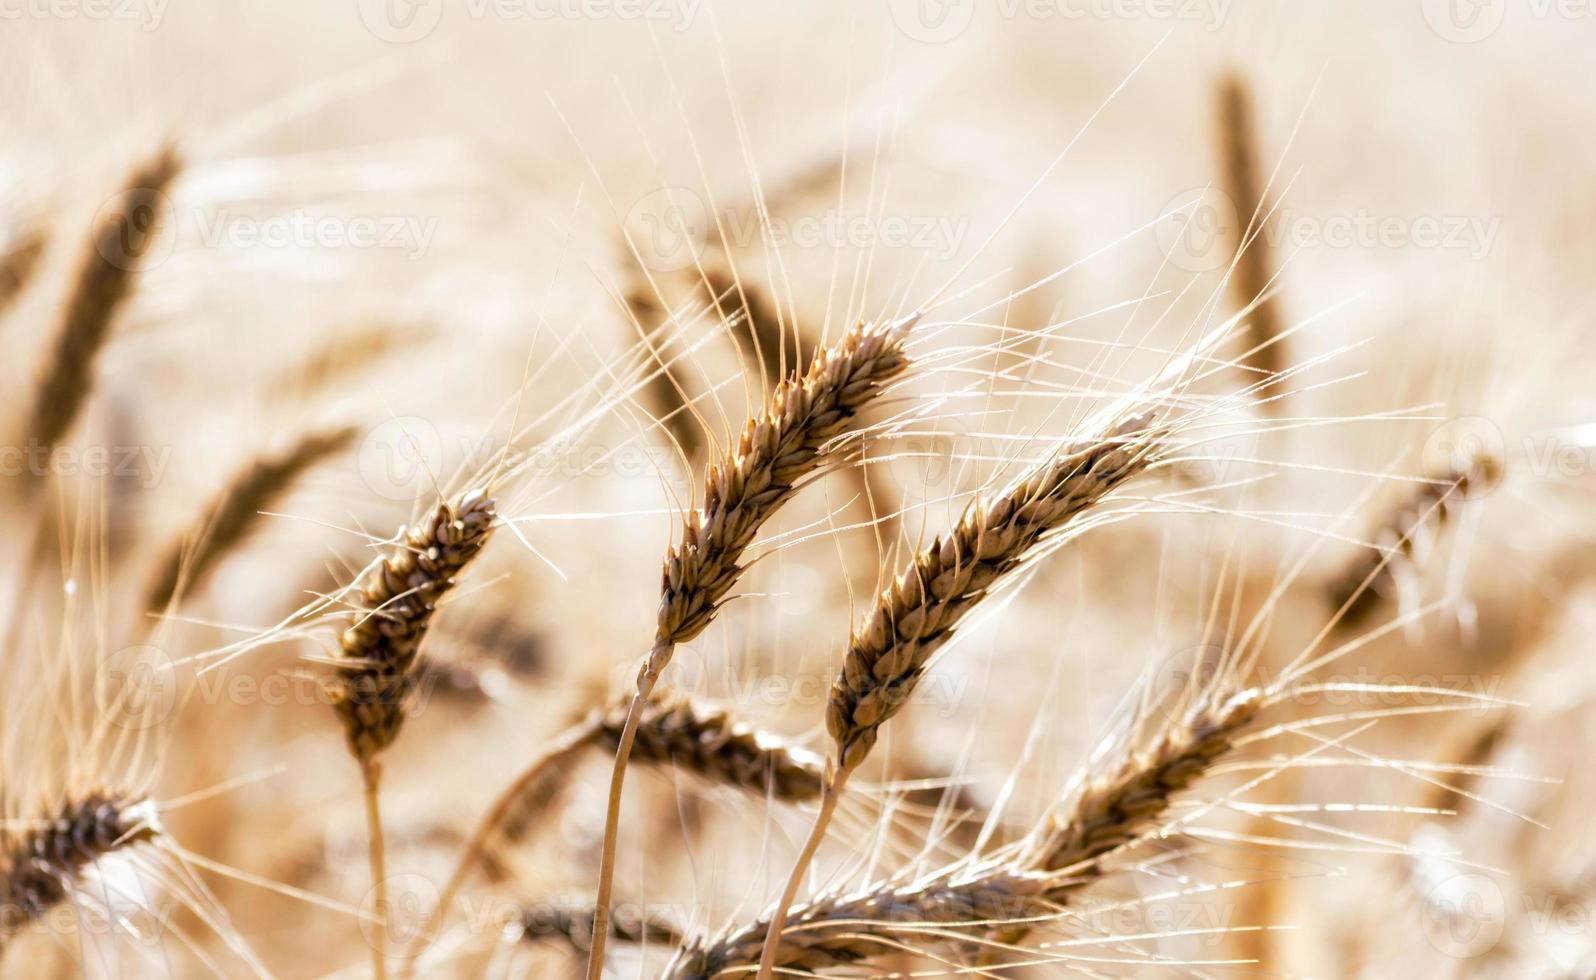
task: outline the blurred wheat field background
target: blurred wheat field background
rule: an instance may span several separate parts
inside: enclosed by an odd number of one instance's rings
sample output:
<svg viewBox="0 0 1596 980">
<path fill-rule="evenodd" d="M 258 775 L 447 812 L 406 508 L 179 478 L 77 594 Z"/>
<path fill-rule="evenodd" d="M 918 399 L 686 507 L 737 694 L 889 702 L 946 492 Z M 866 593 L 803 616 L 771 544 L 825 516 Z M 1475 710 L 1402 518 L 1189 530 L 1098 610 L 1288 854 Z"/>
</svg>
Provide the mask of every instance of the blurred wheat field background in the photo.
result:
<svg viewBox="0 0 1596 980">
<path fill-rule="evenodd" d="M 1595 13 L 1584 3 L 892 0 L 802 5 L 704 0 L 351 0 L 266 4 L 164 0 L 0 0 L 0 321 L 10 402 L 0 442 L 0 503 L 12 529 L 0 615 L 0 976 L 545 977 L 1596 977 L 1596 875 L 1587 636 L 1596 404 L 1586 383 L 1596 196 L 1582 159 L 1593 128 Z"/>
</svg>

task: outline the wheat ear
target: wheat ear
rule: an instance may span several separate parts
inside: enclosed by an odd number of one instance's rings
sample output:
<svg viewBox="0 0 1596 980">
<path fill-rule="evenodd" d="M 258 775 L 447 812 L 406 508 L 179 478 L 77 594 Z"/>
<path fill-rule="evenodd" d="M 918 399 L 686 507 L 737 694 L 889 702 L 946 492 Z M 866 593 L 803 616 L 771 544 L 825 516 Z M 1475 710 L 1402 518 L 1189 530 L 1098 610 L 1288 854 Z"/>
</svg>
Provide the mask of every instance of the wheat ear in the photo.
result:
<svg viewBox="0 0 1596 980">
<path fill-rule="evenodd" d="M 949 640 L 961 620 L 1010 572 L 1020 567 L 1046 537 L 1061 530 L 1155 461 L 1162 446 L 1163 429 L 1153 426 L 1151 413 L 1139 412 L 1115 420 L 1090 445 L 1062 453 L 1024 475 L 992 500 L 971 503 L 953 530 L 932 542 L 883 594 L 853 638 L 828 703 L 826 724 L 837 747 L 820 813 L 796 863 L 772 919 L 767 956 L 760 965 L 761 980 L 771 975 L 782 928 L 782 908 L 791 904 L 847 780 L 868 755 L 882 726 L 907 702 L 934 653 Z"/>
<path fill-rule="evenodd" d="M 693 639 L 707 627 L 743 572 L 743 555 L 761 527 L 809 478 L 822 470 L 831 444 L 851 426 L 859 412 L 909 366 L 904 344 L 917 315 L 893 323 L 855 326 L 836 345 L 819 351 L 804 376 L 785 380 L 775 388 L 763 413 L 747 422 L 735 449 L 706 473 L 703 507 L 687 514 L 680 541 L 666 554 L 654 645 L 638 674 L 637 687 L 617 749 L 609 795 L 598 888 L 596 936 L 587 971 L 588 980 L 600 980 L 624 772 L 642 710 L 677 644 Z"/>
<path fill-rule="evenodd" d="M 1504 473 L 1502 461 L 1486 451 L 1470 451 L 1449 462 L 1446 473 L 1421 485 L 1378 519 L 1372 538 L 1379 548 L 1357 556 L 1329 585 L 1329 600 L 1340 613 L 1339 625 L 1344 628 L 1355 626 L 1377 608 L 1396 585 L 1396 569 L 1404 563 L 1422 562 L 1435 546 L 1441 532 L 1471 495 L 1498 482 Z"/>
<path fill-rule="evenodd" d="M 440 502 L 422 522 L 402 532 L 398 546 L 367 569 L 359 596 L 360 613 L 341 636 L 333 705 L 342 724 L 349 750 L 360 765 L 370 844 L 370 858 L 377 915 L 387 925 L 385 860 L 379 802 L 380 754 L 396 740 L 408 712 L 419 649 L 439 600 L 454 586 L 458 574 L 477 556 L 491 535 L 496 517 L 494 501 L 482 490 L 472 490 L 454 501 Z M 379 980 L 386 975 L 384 942 L 373 944 L 374 970 Z"/>
<path fill-rule="evenodd" d="M 307 433 L 281 453 L 259 456 L 235 474 L 227 487 L 208 508 L 206 519 L 168 549 L 146 594 L 144 609 L 155 613 L 165 608 L 181 587 L 186 590 L 195 589 L 226 555 L 249 534 L 260 519 L 262 511 L 270 508 L 306 470 L 348 446 L 357 432 L 353 427 Z"/>
<path fill-rule="evenodd" d="M 178 158 L 169 148 L 134 173 L 124 188 L 121 210 L 96 229 L 93 242 L 85 253 L 64 313 L 46 374 L 35 396 L 25 434 L 45 447 L 53 446 L 72 425 L 93 387 L 93 365 L 108 336 L 114 316 L 133 288 L 137 270 L 159 229 L 163 192 L 179 170 Z"/>
<path fill-rule="evenodd" d="M 591 950 L 595 917 L 591 909 L 575 909 L 557 904 L 543 905 L 534 904 L 523 908 L 515 920 L 522 941 L 532 943 L 557 938 L 567 943 L 579 953 Z M 651 944 L 669 948 L 679 946 L 683 940 L 681 929 L 666 919 L 645 913 L 618 917 L 613 914 L 608 918 L 609 939 L 635 945 Z"/>
<path fill-rule="evenodd" d="M 967 957 L 1022 938 L 1034 922 L 1053 918 L 1071 895 L 1103 876 L 1103 858 L 1138 841 L 1160 826 L 1172 801 L 1232 750 L 1235 737 L 1253 721 L 1264 699 L 1264 690 L 1250 689 L 1224 699 L 1209 697 L 1164 728 L 1145 750 L 1127 756 L 1114 770 L 1094 779 L 1054 811 L 1026 838 L 981 861 L 966 860 L 907 885 L 875 885 L 850 894 L 822 898 L 793 910 L 771 961 L 774 967 L 797 974 L 862 963 L 903 950 L 901 941 L 892 936 L 896 924 L 905 935 L 948 946 L 952 954 Z M 726 973 L 741 974 L 770 951 L 770 922 L 762 921 L 682 953 L 666 975 L 671 980 L 703 980 Z M 968 930 L 967 939 L 953 930 Z"/>
<path fill-rule="evenodd" d="M 1266 236 L 1261 233 L 1268 208 L 1260 178 L 1259 158 L 1251 94 L 1245 79 L 1238 74 L 1227 74 L 1219 80 L 1217 96 L 1217 127 L 1223 185 L 1232 198 L 1240 222 L 1230 276 L 1230 285 L 1235 305 L 1242 310 L 1249 307 L 1246 364 L 1266 380 L 1277 375 L 1287 361 L 1284 345 L 1282 317 L 1276 297 L 1268 292 L 1273 276 Z M 1277 399 L 1266 404 L 1277 405 Z"/>
<path fill-rule="evenodd" d="M 0 830 L 0 955 L 16 935 L 70 897 L 80 876 L 104 857 L 138 844 L 153 841 L 160 833 L 154 805 L 145 799 L 130 799 L 111 792 L 95 792 L 64 801 L 52 815 L 23 830 Z"/>
</svg>

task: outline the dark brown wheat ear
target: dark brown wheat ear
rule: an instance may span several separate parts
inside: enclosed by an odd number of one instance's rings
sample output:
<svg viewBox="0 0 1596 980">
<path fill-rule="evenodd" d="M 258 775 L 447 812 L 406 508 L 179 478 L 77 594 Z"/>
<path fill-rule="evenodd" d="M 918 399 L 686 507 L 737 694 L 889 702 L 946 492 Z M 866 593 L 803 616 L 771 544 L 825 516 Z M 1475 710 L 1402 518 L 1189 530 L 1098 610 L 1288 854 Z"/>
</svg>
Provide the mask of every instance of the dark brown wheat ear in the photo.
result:
<svg viewBox="0 0 1596 980">
<path fill-rule="evenodd" d="M 95 361 L 108 338 L 115 315 L 132 290 L 142 262 L 159 231 L 166 206 L 164 192 L 181 167 L 174 149 L 168 147 L 133 173 L 123 190 L 117 207 L 94 231 L 92 241 L 85 251 L 69 297 L 42 382 L 34 396 L 25 431 L 26 438 L 48 449 L 60 440 L 74 422 L 92 390 Z"/>
<path fill-rule="evenodd" d="M 50 815 L 40 817 L 34 825 L 18 829 L 0 828 L 0 956 L 12 939 L 72 897 L 83 875 L 108 855 L 156 840 L 160 832 L 155 806 L 147 800 L 131 798 L 112 792 L 93 792 L 64 800 Z"/>
</svg>

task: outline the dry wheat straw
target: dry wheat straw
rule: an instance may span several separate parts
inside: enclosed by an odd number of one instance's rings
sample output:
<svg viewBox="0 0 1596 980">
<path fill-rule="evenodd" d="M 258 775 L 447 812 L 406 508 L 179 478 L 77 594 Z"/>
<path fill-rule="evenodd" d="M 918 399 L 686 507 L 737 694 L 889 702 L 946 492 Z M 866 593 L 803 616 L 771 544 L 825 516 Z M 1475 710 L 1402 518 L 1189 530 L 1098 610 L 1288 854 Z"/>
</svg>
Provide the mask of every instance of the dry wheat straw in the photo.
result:
<svg viewBox="0 0 1596 980">
<path fill-rule="evenodd" d="M 347 427 L 328 431 L 307 433 L 282 453 L 259 456 L 235 474 L 228 486 L 209 507 L 204 521 L 168 550 L 146 595 L 144 608 L 148 611 L 163 610 L 181 588 L 188 592 L 196 589 L 223 558 L 248 535 L 260 519 L 262 511 L 271 508 L 305 471 L 351 444 L 357 430 Z"/>
<path fill-rule="evenodd" d="M 706 474 L 703 506 L 687 515 L 680 540 L 666 555 L 654 646 L 639 672 L 636 692 L 616 754 L 608 804 L 597 901 L 598 931 L 588 968 L 589 980 L 600 976 L 624 772 L 639 717 L 662 670 L 668 665 L 676 645 L 693 639 L 705 629 L 743 572 L 742 558 L 762 525 L 826 462 L 828 446 L 847 430 L 859 412 L 908 367 L 904 345 L 916 316 L 892 323 L 855 326 L 834 346 L 818 351 L 806 374 L 777 385 L 765 410 L 747 423 L 735 448 Z"/>
<path fill-rule="evenodd" d="M 1235 305 L 1241 310 L 1256 302 L 1248 315 L 1247 354 L 1246 364 L 1267 378 L 1276 375 L 1288 361 L 1284 345 L 1282 318 L 1275 295 L 1267 295 L 1273 276 L 1266 236 L 1261 232 L 1268 209 L 1260 179 L 1259 156 L 1251 95 L 1246 80 L 1236 74 L 1226 74 L 1218 83 L 1217 118 L 1223 185 L 1235 207 L 1239 224 L 1229 282 Z M 1266 404 L 1278 405 L 1278 399 Z M 1254 376 L 1249 383 L 1261 380 Z"/>
<path fill-rule="evenodd" d="M 129 799 L 111 792 L 94 792 L 63 802 L 52 816 L 24 830 L 0 830 L 0 955 L 8 943 L 31 924 L 40 921 L 52 908 L 68 900 L 83 873 L 114 852 L 155 839 L 159 832 L 154 805 L 145 800 Z"/>
<path fill-rule="evenodd" d="M 72 425 L 92 389 L 94 363 L 109 334 L 114 316 L 133 288 L 138 268 L 159 229 L 163 192 L 178 172 L 179 162 L 174 152 L 168 148 L 133 174 L 124 189 L 119 212 L 109 218 L 95 231 L 93 241 L 86 250 L 64 313 L 46 374 L 35 396 L 25 435 L 46 447 L 54 445 Z"/>
<path fill-rule="evenodd" d="M 1503 475 L 1502 461 L 1485 451 L 1469 451 L 1450 461 L 1446 472 L 1436 479 L 1424 483 L 1378 519 L 1372 538 L 1377 547 L 1357 556 L 1329 585 L 1329 597 L 1333 607 L 1342 611 L 1341 624 L 1345 629 L 1362 621 L 1395 591 L 1398 576 L 1405 567 L 1423 562 L 1434 549 L 1442 530 L 1471 497 L 1493 486 Z"/>
<path fill-rule="evenodd" d="M 1172 801 L 1232 750 L 1235 736 L 1254 721 L 1264 692 L 1251 689 L 1227 698 L 1209 697 L 1163 728 L 1146 749 L 1126 756 L 1115 769 L 1092 780 L 1055 810 L 1029 836 L 986 860 L 965 860 L 917 881 L 902 885 L 882 884 L 844 895 L 825 897 L 791 911 L 772 964 L 783 971 L 813 971 L 861 963 L 901 951 L 902 942 L 918 939 L 928 948 L 941 947 L 954 956 L 970 957 L 1016 942 L 1037 922 L 1054 919 L 1071 895 L 1104 875 L 1103 859 L 1159 829 Z M 769 921 L 761 921 L 684 952 L 666 976 L 674 980 L 744 973 L 760 960 L 770 934 Z"/>
<path fill-rule="evenodd" d="M 933 654 L 951 638 L 960 621 L 1009 573 L 1022 566 L 1044 539 L 1058 532 L 1152 463 L 1162 447 L 1163 430 L 1152 427 L 1152 413 L 1144 411 L 1116 418 L 1095 442 L 1059 455 L 1030 471 L 992 500 L 972 502 L 949 535 L 934 540 L 882 595 L 862 626 L 854 634 L 828 702 L 826 724 L 837 748 L 816 822 L 797 859 L 771 919 L 768 953 L 760 962 L 760 980 L 771 977 L 783 926 L 783 909 L 790 905 L 824 834 L 846 781 L 870 753 L 881 727 L 907 702 Z"/>
</svg>

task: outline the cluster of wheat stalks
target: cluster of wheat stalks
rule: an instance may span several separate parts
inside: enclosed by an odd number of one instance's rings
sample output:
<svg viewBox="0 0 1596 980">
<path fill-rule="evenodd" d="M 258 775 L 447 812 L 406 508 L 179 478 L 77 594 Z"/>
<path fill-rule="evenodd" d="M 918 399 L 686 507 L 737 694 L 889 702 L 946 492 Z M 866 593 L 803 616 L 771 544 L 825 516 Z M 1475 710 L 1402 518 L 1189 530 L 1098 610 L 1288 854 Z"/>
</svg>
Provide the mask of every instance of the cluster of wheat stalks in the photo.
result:
<svg viewBox="0 0 1596 980">
<path fill-rule="evenodd" d="M 881 309 L 837 324 L 801 321 L 784 278 L 745 275 L 752 258 L 706 231 L 690 268 L 663 270 L 624 233 L 606 311 L 633 337 L 583 383 L 566 385 L 541 339 L 485 417 L 491 452 L 427 479 L 404 518 L 351 503 L 324 524 L 387 522 L 374 532 L 308 531 L 326 569 L 294 568 L 270 537 L 318 474 L 348 469 L 381 414 L 327 413 L 245 453 L 160 536 L 136 524 L 137 492 L 50 469 L 13 478 L 0 782 L 0 969 L 16 975 L 556 975 L 669 977 L 1142 975 L 1394 970 L 1421 962 L 1464 973 L 1593 975 L 1591 935 L 1537 932 L 1512 903 L 1538 894 L 1579 909 L 1596 894 L 1588 868 L 1525 863 L 1512 876 L 1463 841 L 1535 828 L 1537 767 L 1502 755 L 1524 725 L 1520 660 L 1555 643 L 1543 605 L 1502 621 L 1462 571 L 1493 493 L 1520 480 L 1512 454 L 1468 437 L 1413 452 L 1330 515 L 1306 513 L 1260 477 L 1336 471 L 1293 441 L 1303 429 L 1407 417 L 1423 438 L 1454 413 L 1447 406 L 1386 404 L 1341 420 L 1297 407 L 1346 352 L 1311 353 L 1285 312 L 1290 285 L 1265 237 L 1278 187 L 1243 77 L 1227 75 L 1215 86 L 1215 172 L 1240 212 L 1219 286 L 1189 327 L 1127 323 L 1081 367 L 1063 347 L 1075 321 L 1034 304 L 1053 275 L 991 287 L 962 269 L 935 291 L 905 281 Z M 12 428 L 16 446 L 88 445 L 104 392 L 99 363 L 137 294 L 169 200 L 184 200 L 187 157 L 173 146 L 136 165 L 86 238 L 44 213 L 3 230 L 0 315 L 46 338 Z M 672 524 L 661 554 L 635 534 L 613 563 L 661 570 L 647 594 L 547 573 L 539 522 L 624 523 L 642 504 L 597 493 L 562 517 L 540 451 L 584 442 L 604 447 L 590 469 L 638 446 L 657 448 Z M 429 361 L 427 334 L 382 324 L 350 330 L 293 357 L 287 389 L 307 402 L 407 356 Z M 823 697 L 771 706 L 709 697 L 680 661 L 711 669 L 719 649 L 751 654 L 753 673 L 779 679 L 824 669 Z M 964 484 L 917 503 L 888 477 L 961 418 L 1000 448 L 933 450 Z M 961 747 L 924 708 L 939 676 L 990 678 Z M 1109 717 L 1076 710 L 1070 657 L 1140 674 Z M 215 692 L 222 681 L 268 677 L 308 684 L 316 703 L 254 712 Z M 1076 634 L 1059 611 L 1093 579 L 1135 579 L 1103 613 L 1118 632 Z M 1402 924 L 1306 914 L 1331 881 L 1340 896 L 1380 893 Z M 787 655 L 781 608 L 843 614 L 847 634 L 791 627 L 808 653 Z M 1162 615 L 1169 593 L 1184 610 L 1151 653 L 1129 645 L 1130 626 Z M 806 548 L 836 555 L 794 564 L 826 572 L 773 587 L 765 569 Z M 814 173 L 754 194 L 767 220 Z M 1092 748 L 1068 759 L 1049 742 L 1065 724 Z M 1248 445 L 1243 471 L 1207 466 L 1238 438 Z M 1433 677 L 1507 677 L 1511 696 Z M 1473 666 L 1435 669 L 1437 644 Z M 726 414 L 731 387 L 745 394 L 746 420 Z M 1331 517 L 1307 542 L 1282 530 Z M 56 277 L 60 301 L 26 303 Z M 621 608 L 654 610 L 642 633 Z M 1183 530 L 1224 519 L 1246 530 Z"/>
</svg>

